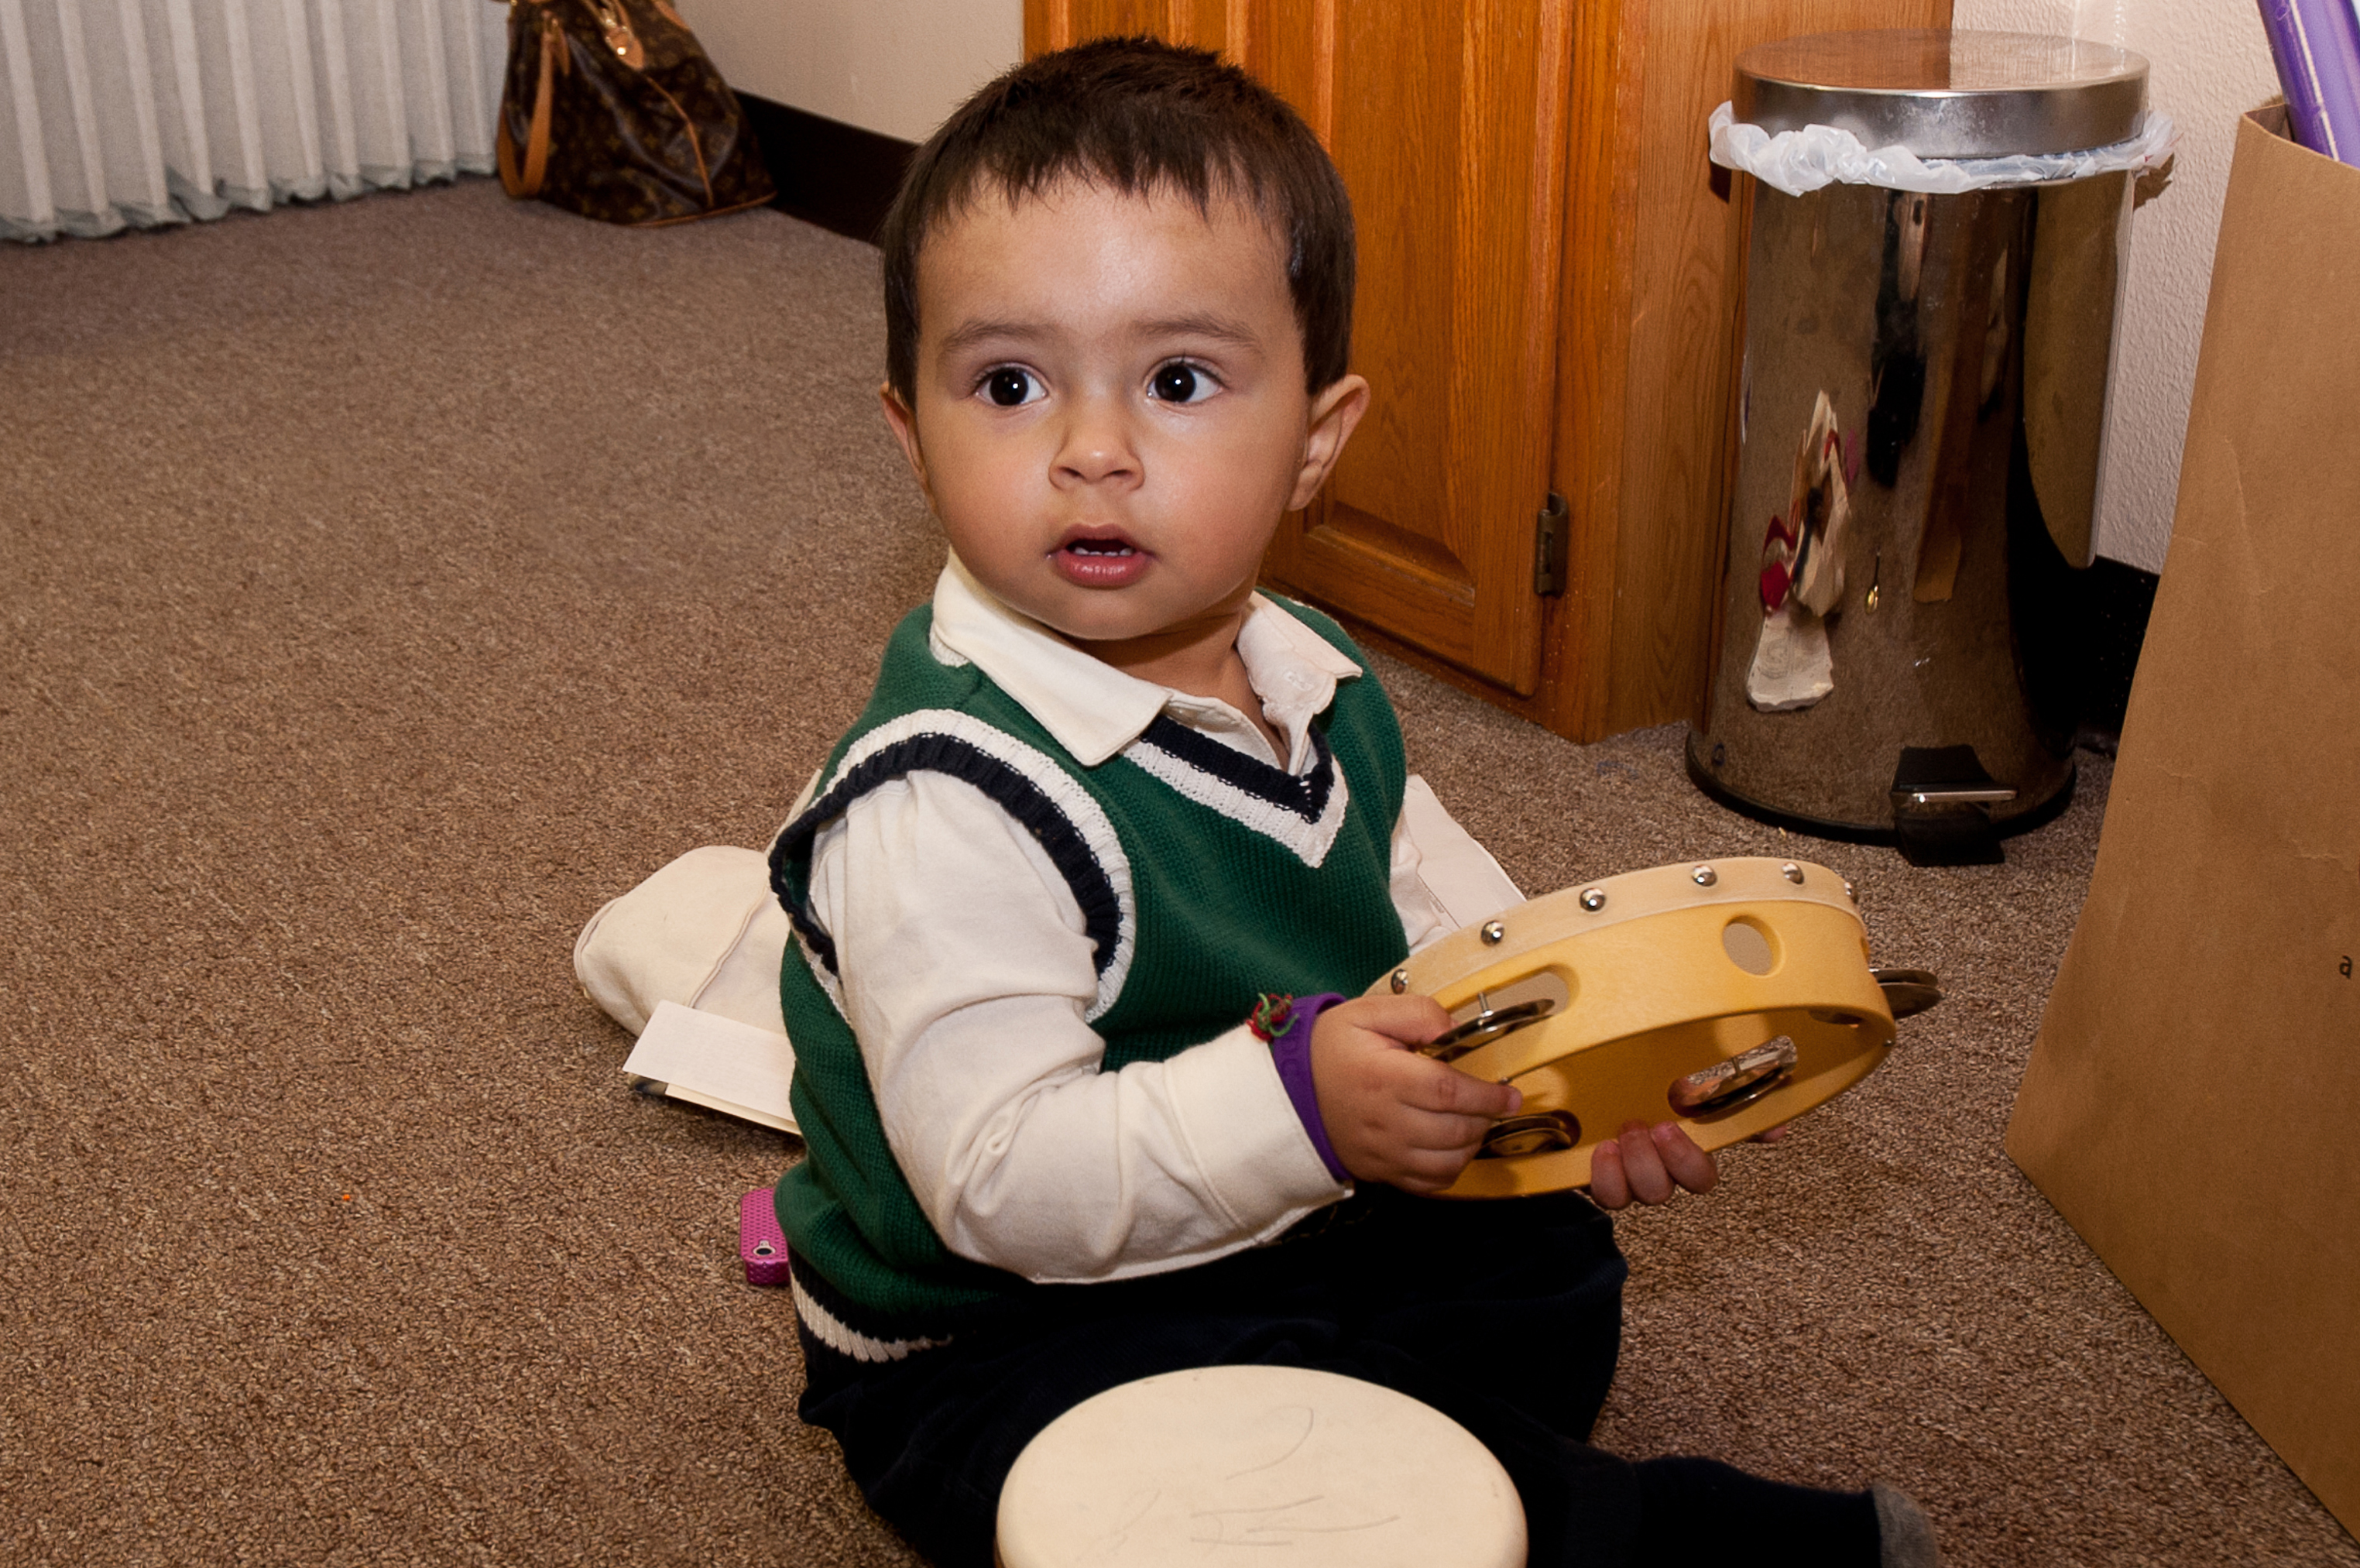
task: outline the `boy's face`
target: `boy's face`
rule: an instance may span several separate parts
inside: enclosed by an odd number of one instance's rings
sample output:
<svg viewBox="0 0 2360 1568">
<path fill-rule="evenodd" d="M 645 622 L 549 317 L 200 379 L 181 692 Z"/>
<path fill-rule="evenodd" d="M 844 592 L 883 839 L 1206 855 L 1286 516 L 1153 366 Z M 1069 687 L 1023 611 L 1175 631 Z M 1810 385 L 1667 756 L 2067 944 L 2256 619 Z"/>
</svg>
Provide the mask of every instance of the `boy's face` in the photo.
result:
<svg viewBox="0 0 2360 1568">
<path fill-rule="evenodd" d="M 1233 631 L 1280 516 L 1311 499 L 1367 402 L 1366 384 L 1353 376 L 1307 396 L 1302 348 L 1277 237 L 1250 207 L 1221 198 L 1202 213 L 1185 195 L 1129 196 L 1071 181 L 1012 206 L 989 192 L 927 237 L 917 266 L 920 332 L 912 402 L 885 391 L 886 413 L 959 557 L 1003 601 L 1106 657 Z"/>
</svg>

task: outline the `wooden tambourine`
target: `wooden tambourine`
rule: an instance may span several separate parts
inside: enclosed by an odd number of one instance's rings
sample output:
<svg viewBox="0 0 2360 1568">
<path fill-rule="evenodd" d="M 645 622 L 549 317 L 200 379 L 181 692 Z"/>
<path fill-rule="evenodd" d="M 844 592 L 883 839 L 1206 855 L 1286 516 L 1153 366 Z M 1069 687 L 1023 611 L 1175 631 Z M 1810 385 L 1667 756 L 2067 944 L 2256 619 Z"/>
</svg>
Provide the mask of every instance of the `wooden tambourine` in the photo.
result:
<svg viewBox="0 0 2360 1568">
<path fill-rule="evenodd" d="M 1654 868 L 1545 895 L 1451 935 L 1415 955 L 1369 992 L 1428 993 L 1453 1014 L 1454 1027 L 1421 1050 L 1483 1080 L 1514 1084 L 1524 1095 L 1521 1113 L 1501 1121 L 1446 1197 L 1505 1198 L 1589 1185 L 1592 1147 L 1631 1122 L 1678 1121 L 1704 1150 L 1721 1148 L 1788 1121 L 1860 1081 L 1882 1061 L 1896 1038 L 1896 1021 L 1940 1000 L 1935 977 L 1921 970 L 1871 970 L 1864 928 L 1847 882 L 1817 864 L 1748 858 Z"/>
</svg>

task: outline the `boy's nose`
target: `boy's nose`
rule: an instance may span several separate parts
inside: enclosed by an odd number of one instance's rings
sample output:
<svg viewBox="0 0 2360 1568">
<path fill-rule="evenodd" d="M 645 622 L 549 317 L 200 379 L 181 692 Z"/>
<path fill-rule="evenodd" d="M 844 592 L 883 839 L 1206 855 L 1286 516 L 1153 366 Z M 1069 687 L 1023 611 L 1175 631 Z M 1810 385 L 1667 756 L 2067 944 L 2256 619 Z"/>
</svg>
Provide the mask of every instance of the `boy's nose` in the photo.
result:
<svg viewBox="0 0 2360 1568">
<path fill-rule="evenodd" d="M 1127 423 L 1107 400 L 1081 399 L 1072 405 L 1054 461 L 1054 478 L 1060 483 L 1098 484 L 1136 480 L 1140 472 L 1139 459 Z"/>
</svg>

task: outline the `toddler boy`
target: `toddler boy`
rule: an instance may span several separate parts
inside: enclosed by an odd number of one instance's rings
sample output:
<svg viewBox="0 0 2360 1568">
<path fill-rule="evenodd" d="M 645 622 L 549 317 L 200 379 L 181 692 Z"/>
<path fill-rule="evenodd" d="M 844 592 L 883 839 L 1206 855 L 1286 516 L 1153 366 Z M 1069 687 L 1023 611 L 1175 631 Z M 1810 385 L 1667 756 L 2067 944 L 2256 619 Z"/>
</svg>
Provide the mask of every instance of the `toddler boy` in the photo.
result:
<svg viewBox="0 0 2360 1568">
<path fill-rule="evenodd" d="M 1305 126 L 1273 96 L 1209 55 L 1133 40 L 1087 45 L 1023 65 L 981 91 L 918 154 L 883 235 L 889 343 L 884 409 L 953 550 L 934 598 L 891 637 L 874 694 L 773 848 L 772 878 L 797 932 L 781 979 L 808 1157 L 779 1184 L 808 1377 L 801 1414 L 834 1432 L 869 1501 L 940 1564 L 989 1564 L 999 1486 L 1030 1438 L 1081 1399 L 1145 1375 L 1229 1362 L 1308 1365 L 1389 1385 L 1456 1418 L 1502 1459 L 1524 1502 L 1535 1563 L 1672 1562 L 1729 1551 L 1877 1563 L 1881 1514 L 1923 1526 L 1905 1499 L 1784 1487 L 1700 1459 L 1623 1464 L 1583 1444 L 1613 1372 L 1623 1266 L 1603 1214 L 1578 1194 L 1484 1205 L 1431 1203 L 1520 1097 L 1415 1054 L 1449 1020 L 1422 996 L 1345 1000 L 1449 923 L 1419 881 L 1395 718 L 1358 651 L 1331 620 L 1254 592 L 1258 563 L 1282 516 L 1316 495 L 1370 400 L 1348 367 L 1354 236 L 1341 181 Z M 1675 1127 L 1633 1127 L 1600 1153 L 1593 1195 L 1609 1208 L 1711 1186 L 1713 1163 Z"/>
</svg>

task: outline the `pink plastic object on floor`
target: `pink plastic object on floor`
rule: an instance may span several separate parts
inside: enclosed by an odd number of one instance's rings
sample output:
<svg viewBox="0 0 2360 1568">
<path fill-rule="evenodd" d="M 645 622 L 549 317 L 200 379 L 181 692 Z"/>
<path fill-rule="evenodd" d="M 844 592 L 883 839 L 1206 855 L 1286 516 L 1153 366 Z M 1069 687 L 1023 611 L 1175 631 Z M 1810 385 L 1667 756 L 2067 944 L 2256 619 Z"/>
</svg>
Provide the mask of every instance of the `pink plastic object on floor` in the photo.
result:
<svg viewBox="0 0 2360 1568">
<path fill-rule="evenodd" d="M 774 1192 L 767 1188 L 748 1191 L 741 1200 L 739 1251 L 748 1285 L 772 1287 L 789 1284 L 791 1277 L 786 1240 L 776 1215 Z"/>
</svg>

